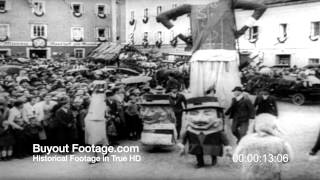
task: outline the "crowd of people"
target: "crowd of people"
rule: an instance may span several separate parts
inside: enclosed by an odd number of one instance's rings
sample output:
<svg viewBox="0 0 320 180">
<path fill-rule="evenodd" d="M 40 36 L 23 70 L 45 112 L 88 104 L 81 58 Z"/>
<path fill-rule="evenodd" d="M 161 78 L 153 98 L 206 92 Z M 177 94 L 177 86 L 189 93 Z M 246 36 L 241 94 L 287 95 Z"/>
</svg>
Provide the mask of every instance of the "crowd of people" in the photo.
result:
<svg viewBox="0 0 320 180">
<path fill-rule="evenodd" d="M 105 80 L 108 85 L 106 96 L 106 104 L 111 109 L 110 117 L 115 121 L 110 121 L 107 128 L 110 143 L 116 145 L 119 140 L 124 139 L 131 139 L 136 140 L 140 138 L 140 134 L 142 130 L 142 124 L 137 103 L 139 102 L 144 94 L 159 94 L 170 92 L 173 86 L 181 87 L 178 81 L 170 76 L 170 83 L 163 83 L 163 87 L 158 85 L 154 77 L 154 73 L 146 74 L 152 77 L 151 81 L 142 83 L 132 84 L 125 84 L 121 82 L 122 78 L 128 77 L 128 75 L 119 74 L 115 72 L 100 74 L 94 74 L 95 70 L 103 68 L 105 64 L 90 62 L 76 63 L 53 61 L 30 60 L 15 70 L 2 70 L 0 74 L 0 142 L 1 160 L 8 160 L 12 158 L 23 158 L 32 154 L 32 144 L 53 145 L 62 145 L 74 143 L 85 145 L 85 125 L 84 120 L 90 104 L 90 95 L 94 92 L 93 80 Z M 6 62 L 2 62 L 2 67 L 14 62 L 7 60 Z M 87 71 L 69 71 L 83 68 L 87 68 Z"/>
</svg>

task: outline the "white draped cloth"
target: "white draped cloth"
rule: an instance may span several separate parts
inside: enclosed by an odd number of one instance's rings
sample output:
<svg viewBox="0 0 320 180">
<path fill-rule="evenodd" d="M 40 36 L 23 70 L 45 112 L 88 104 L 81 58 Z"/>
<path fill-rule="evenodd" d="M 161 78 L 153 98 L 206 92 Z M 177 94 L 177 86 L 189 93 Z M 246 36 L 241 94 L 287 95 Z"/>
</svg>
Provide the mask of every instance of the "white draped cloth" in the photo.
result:
<svg viewBox="0 0 320 180">
<path fill-rule="evenodd" d="M 207 50 L 199 50 L 192 55 L 190 62 L 191 66 L 190 81 L 190 89 L 192 97 L 196 97 L 205 96 L 207 90 L 213 87 L 216 91 L 215 95 L 219 100 L 221 105 L 225 108 L 230 107 L 232 96 L 233 98 L 232 89 L 236 86 L 241 86 L 240 77 L 240 73 L 238 69 L 239 64 L 239 60 L 237 51 L 233 50 L 215 49 L 209 49 Z"/>
<path fill-rule="evenodd" d="M 105 95 L 102 93 L 98 94 L 94 93 L 91 98 L 90 105 L 89 107 L 87 116 L 85 118 L 85 142 L 88 144 L 99 145 L 107 145 L 108 143 L 107 135 L 106 130 L 106 120 L 105 115 L 107 111 L 107 107 L 105 103 Z"/>
</svg>

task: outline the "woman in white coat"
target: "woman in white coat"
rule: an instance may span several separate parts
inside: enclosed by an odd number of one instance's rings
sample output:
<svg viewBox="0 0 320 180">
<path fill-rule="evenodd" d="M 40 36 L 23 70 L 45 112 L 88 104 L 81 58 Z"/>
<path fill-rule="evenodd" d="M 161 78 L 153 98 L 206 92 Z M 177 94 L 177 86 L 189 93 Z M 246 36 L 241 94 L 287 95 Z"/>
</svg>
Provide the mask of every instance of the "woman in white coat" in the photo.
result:
<svg viewBox="0 0 320 180">
<path fill-rule="evenodd" d="M 105 99 L 104 88 L 100 86 L 102 84 L 100 84 L 96 86 L 94 91 L 91 97 L 90 103 L 87 116 L 85 118 L 85 140 L 86 144 L 93 145 L 108 145 L 108 141 L 106 133 L 106 120 L 105 116 L 107 111 L 107 107 L 105 103 Z M 95 153 L 95 157 L 99 154 Z M 90 162 L 93 163 L 98 163 L 96 162 Z"/>
</svg>

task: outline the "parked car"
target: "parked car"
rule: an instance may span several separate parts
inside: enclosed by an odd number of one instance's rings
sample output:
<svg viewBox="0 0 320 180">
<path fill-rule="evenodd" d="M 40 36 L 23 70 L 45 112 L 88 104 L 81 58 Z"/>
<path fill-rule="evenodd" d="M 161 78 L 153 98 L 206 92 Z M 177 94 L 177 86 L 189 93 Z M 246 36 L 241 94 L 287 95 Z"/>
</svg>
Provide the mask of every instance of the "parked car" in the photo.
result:
<svg viewBox="0 0 320 180">
<path fill-rule="evenodd" d="M 312 64 L 304 66 L 304 68 L 308 69 L 319 68 L 320 68 L 320 64 Z"/>
<path fill-rule="evenodd" d="M 283 84 L 278 83 L 274 83 L 270 85 L 270 90 L 271 94 L 277 97 L 282 98 L 290 98 L 293 104 L 299 105 L 303 105 L 304 104 L 308 101 L 320 101 L 320 84 L 316 84 L 312 86 L 306 86 L 305 83 L 301 82 L 297 82 L 291 81 L 291 83 Z"/>
<path fill-rule="evenodd" d="M 302 105 L 306 103 L 308 101 L 320 101 L 320 84 L 308 85 L 306 81 L 290 80 L 282 78 L 271 78 L 267 76 L 255 76 L 257 77 L 252 77 L 245 85 L 245 89 L 251 94 L 255 94 L 259 93 L 262 89 L 269 89 L 271 94 L 276 97 L 279 98 L 290 98 L 292 102 L 293 103 L 297 105 Z"/>
<path fill-rule="evenodd" d="M 286 64 L 279 64 L 277 65 L 271 66 L 272 69 L 277 69 L 290 68 L 290 65 Z"/>
</svg>

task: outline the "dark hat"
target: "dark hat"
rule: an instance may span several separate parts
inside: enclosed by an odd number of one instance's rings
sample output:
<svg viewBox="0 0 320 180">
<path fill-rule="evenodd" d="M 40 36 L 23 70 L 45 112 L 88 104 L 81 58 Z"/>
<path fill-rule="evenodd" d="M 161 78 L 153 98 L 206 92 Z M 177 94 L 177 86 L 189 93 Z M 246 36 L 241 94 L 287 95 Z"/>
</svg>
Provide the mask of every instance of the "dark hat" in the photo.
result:
<svg viewBox="0 0 320 180">
<path fill-rule="evenodd" d="M 58 100 L 60 104 L 67 104 L 69 99 L 68 98 L 67 96 L 63 96 L 58 99 Z"/>
<path fill-rule="evenodd" d="M 176 86 L 174 86 L 170 88 L 170 92 L 174 91 L 178 91 L 180 89 Z"/>
<path fill-rule="evenodd" d="M 266 88 L 262 88 L 260 91 L 261 94 L 270 94 L 270 90 Z"/>
<path fill-rule="evenodd" d="M 169 96 L 167 95 L 144 95 L 143 97 L 143 101 L 140 103 L 138 104 L 145 106 L 170 106 Z"/>
<path fill-rule="evenodd" d="M 188 111 L 196 109 L 213 108 L 217 108 L 221 109 L 223 108 L 216 97 L 213 97 L 205 96 L 203 97 L 196 97 L 188 99 L 187 100 L 187 109 L 186 107 L 185 111 Z"/>
<path fill-rule="evenodd" d="M 1 96 L 0 101 L 0 105 L 6 105 L 7 103 L 7 101 L 3 98 Z"/>
<path fill-rule="evenodd" d="M 159 85 L 155 87 L 155 90 L 163 90 L 165 89 L 161 86 Z"/>
<path fill-rule="evenodd" d="M 29 80 L 27 79 L 23 79 L 18 83 L 21 84 L 22 84 L 26 82 L 29 83 Z"/>
<path fill-rule="evenodd" d="M 150 86 L 143 86 L 142 89 L 145 90 L 150 90 L 151 89 Z"/>
<path fill-rule="evenodd" d="M 106 89 L 105 94 L 107 97 L 113 96 L 114 92 L 113 94 L 113 91 L 109 90 L 107 90 Z"/>
<path fill-rule="evenodd" d="M 271 91 L 267 88 L 263 88 L 259 91 L 262 92 L 269 92 Z"/>
<path fill-rule="evenodd" d="M 236 86 L 238 87 L 235 87 L 232 91 L 232 92 L 237 91 L 243 92 L 243 91 L 242 87 Z"/>
<path fill-rule="evenodd" d="M 40 81 L 35 81 L 31 84 L 34 86 L 38 86 L 45 85 Z"/>
<path fill-rule="evenodd" d="M 16 101 L 15 100 L 13 104 L 16 108 L 17 107 L 24 104 L 24 102 L 22 100 L 18 99 Z"/>
</svg>

